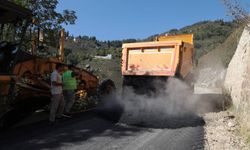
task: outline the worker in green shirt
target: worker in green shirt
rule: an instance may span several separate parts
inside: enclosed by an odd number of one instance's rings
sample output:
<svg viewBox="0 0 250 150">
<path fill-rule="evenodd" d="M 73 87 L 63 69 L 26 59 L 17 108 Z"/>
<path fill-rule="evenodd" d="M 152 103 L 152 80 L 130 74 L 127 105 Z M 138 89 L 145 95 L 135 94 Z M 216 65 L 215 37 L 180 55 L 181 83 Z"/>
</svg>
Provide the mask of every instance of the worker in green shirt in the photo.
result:
<svg viewBox="0 0 250 150">
<path fill-rule="evenodd" d="M 77 88 L 77 82 L 75 76 L 76 76 L 73 70 L 74 65 L 69 65 L 68 68 L 68 70 L 64 72 L 62 76 L 63 84 L 63 92 L 65 103 L 65 108 L 64 113 L 68 115 L 70 115 L 71 111 L 70 113 L 71 108 L 73 105 L 75 101 L 75 91 Z"/>
</svg>

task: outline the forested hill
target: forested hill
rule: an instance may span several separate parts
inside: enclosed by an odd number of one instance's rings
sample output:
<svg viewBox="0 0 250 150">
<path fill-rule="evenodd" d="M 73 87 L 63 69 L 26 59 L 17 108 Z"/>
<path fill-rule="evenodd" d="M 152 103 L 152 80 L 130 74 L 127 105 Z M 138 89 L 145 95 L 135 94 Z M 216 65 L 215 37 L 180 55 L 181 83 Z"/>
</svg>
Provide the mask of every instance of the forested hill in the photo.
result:
<svg viewBox="0 0 250 150">
<path fill-rule="evenodd" d="M 112 54 L 114 58 L 120 58 L 121 56 L 121 51 L 122 43 L 129 43 L 138 41 L 134 39 L 130 39 L 119 41 L 121 40 L 107 41 L 100 41 L 95 38 L 97 37 L 79 36 L 77 37 L 69 36 L 66 41 L 65 44 L 65 54 L 69 63 L 78 64 L 82 61 L 88 60 L 92 60 L 93 57 L 97 55 L 101 56 L 105 56 L 108 54 Z"/>
<path fill-rule="evenodd" d="M 71 63 L 78 64 L 86 60 L 91 60 L 96 55 L 100 55 L 113 54 L 114 58 L 120 58 L 121 54 L 121 49 L 122 43 L 126 43 L 140 41 L 151 41 L 155 39 L 155 36 L 167 34 L 171 35 L 176 34 L 183 34 L 190 33 L 194 34 L 194 43 L 196 54 L 195 58 L 198 59 L 202 56 L 210 51 L 225 41 L 226 38 L 237 28 L 237 24 L 234 22 L 225 22 L 222 20 L 217 20 L 215 21 L 202 21 L 186 27 L 179 29 L 174 29 L 167 31 L 163 33 L 157 34 L 144 39 L 139 40 L 133 39 L 109 41 L 100 41 L 94 37 L 82 36 L 77 37 L 69 36 L 66 41 L 66 48 L 65 52 L 68 62 Z"/>
<path fill-rule="evenodd" d="M 237 23 L 233 21 L 234 22 L 225 22 L 222 20 L 217 20 L 215 21 L 202 21 L 189 26 L 187 26 L 178 30 L 179 29 L 173 29 L 164 33 L 160 34 L 161 35 L 170 34 L 168 35 L 181 34 L 194 34 L 194 44 L 196 53 L 196 57 L 194 58 L 198 59 L 224 42 L 227 38 L 237 27 Z M 156 35 L 150 37 L 146 39 L 148 40 L 153 40 Z"/>
</svg>

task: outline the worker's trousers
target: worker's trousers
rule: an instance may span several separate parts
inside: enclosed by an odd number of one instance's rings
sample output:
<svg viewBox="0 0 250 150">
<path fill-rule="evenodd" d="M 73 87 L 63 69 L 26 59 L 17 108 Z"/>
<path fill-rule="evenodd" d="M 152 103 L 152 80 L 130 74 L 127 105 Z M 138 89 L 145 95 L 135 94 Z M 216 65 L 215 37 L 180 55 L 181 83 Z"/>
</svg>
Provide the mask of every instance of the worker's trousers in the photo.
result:
<svg viewBox="0 0 250 150">
<path fill-rule="evenodd" d="M 63 94 L 55 94 L 57 95 L 52 95 L 51 101 L 51 105 L 50 114 L 49 120 L 53 122 L 54 121 L 55 121 L 56 116 L 61 117 L 62 113 L 63 115 L 64 107 L 64 101 Z"/>
<path fill-rule="evenodd" d="M 65 113 L 70 113 L 70 111 L 75 101 L 75 91 L 73 90 L 64 90 L 63 92 L 65 104 L 65 111 L 64 109 Z"/>
</svg>

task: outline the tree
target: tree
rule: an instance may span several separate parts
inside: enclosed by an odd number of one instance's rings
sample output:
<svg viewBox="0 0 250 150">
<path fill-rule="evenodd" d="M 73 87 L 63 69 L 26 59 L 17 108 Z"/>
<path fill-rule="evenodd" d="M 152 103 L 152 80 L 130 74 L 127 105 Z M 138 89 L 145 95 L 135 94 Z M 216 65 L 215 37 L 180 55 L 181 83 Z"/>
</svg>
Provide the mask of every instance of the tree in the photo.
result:
<svg viewBox="0 0 250 150">
<path fill-rule="evenodd" d="M 39 27 L 29 27 L 34 30 L 38 28 L 42 28 L 43 31 L 46 39 L 53 45 L 51 46 L 56 46 L 58 37 L 59 36 L 58 32 L 62 29 L 62 24 L 66 24 L 66 25 L 70 24 L 74 24 L 77 18 L 75 14 L 75 11 L 71 10 L 63 10 L 62 14 L 56 11 L 56 7 L 58 4 L 58 0 L 9 0 L 23 6 L 31 10 L 33 14 L 33 18 L 38 26 Z"/>
<path fill-rule="evenodd" d="M 221 0 L 223 4 L 227 7 L 229 15 L 233 17 L 237 22 L 244 26 L 246 26 L 246 28 L 250 30 L 250 20 L 249 13 L 244 9 L 242 5 L 239 1 L 240 0 Z"/>
<path fill-rule="evenodd" d="M 45 29 L 60 28 L 63 23 L 67 25 L 70 24 L 74 24 L 77 18 L 75 14 L 75 11 L 66 9 L 61 13 L 60 13 L 56 11 L 56 7 L 58 4 L 58 0 L 11 0 L 11 1 L 23 6 L 29 9 L 33 12 L 34 16 L 33 19 L 35 19 L 39 24 L 39 25 Z"/>
</svg>

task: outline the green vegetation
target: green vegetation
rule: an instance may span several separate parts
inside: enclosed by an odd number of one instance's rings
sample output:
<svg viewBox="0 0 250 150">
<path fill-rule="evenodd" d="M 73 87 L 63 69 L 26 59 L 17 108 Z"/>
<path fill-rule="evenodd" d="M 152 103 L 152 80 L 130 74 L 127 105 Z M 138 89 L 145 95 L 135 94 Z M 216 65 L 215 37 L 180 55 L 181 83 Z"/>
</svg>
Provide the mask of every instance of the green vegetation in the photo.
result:
<svg viewBox="0 0 250 150">
<path fill-rule="evenodd" d="M 237 27 L 237 23 L 233 21 L 234 22 L 225 22 L 222 20 L 218 20 L 214 21 L 204 21 L 196 23 L 190 26 L 185 27 L 178 30 L 177 29 L 173 29 L 168 32 L 164 33 L 165 35 L 166 33 L 171 35 L 176 34 L 194 34 L 194 44 L 196 55 L 195 54 L 195 59 L 197 60 L 202 56 L 206 54 L 224 42 L 227 38 Z"/>
<path fill-rule="evenodd" d="M 243 110 L 242 108 L 236 108 L 236 106 L 234 105 L 230 105 L 232 106 L 228 109 L 226 110 L 228 111 L 235 115 L 237 123 L 241 124 L 240 125 L 236 130 L 234 133 L 237 137 L 238 136 L 242 137 L 242 139 L 248 148 L 249 146 L 250 148 L 250 137 L 249 124 L 247 123 L 242 123 L 244 122 L 243 119 L 248 117 L 248 113 L 247 112 L 246 114 L 247 110 Z"/>
<path fill-rule="evenodd" d="M 216 63 L 215 60 L 218 60 L 220 64 L 224 66 L 221 67 L 227 68 L 234 54 L 238 44 L 240 38 L 242 33 L 243 29 L 244 28 L 240 27 L 236 29 L 235 29 L 222 44 L 220 44 L 214 49 L 207 54 L 203 56 L 199 59 L 199 63 L 200 67 L 201 67 L 206 64 L 206 65 L 211 67 L 217 64 L 214 63 Z M 211 60 L 214 60 L 213 64 L 212 62 L 211 64 Z"/>
<path fill-rule="evenodd" d="M 65 45 L 65 49 L 66 63 L 70 63 L 78 66 L 82 68 L 86 68 L 86 65 L 90 65 L 92 67 L 89 70 L 99 77 L 101 80 L 109 78 L 116 82 L 116 85 L 119 87 L 121 84 L 121 72 L 120 68 L 121 64 L 121 59 L 122 43 L 127 43 L 136 42 L 136 40 L 134 39 L 129 39 L 121 41 L 117 40 L 113 41 L 100 41 L 95 38 L 96 37 L 80 36 L 77 37 L 69 36 L 66 41 Z M 95 58 L 95 56 L 105 56 L 109 54 L 113 55 L 112 56 L 112 59 L 103 59 Z"/>
<path fill-rule="evenodd" d="M 10 0 L 8 1 L 13 2 L 26 8 L 30 10 L 32 10 L 31 11 L 33 15 L 31 19 L 23 21 L 15 22 L 12 24 L 0 24 L 0 41 L 4 41 L 17 42 L 22 41 L 25 45 L 30 45 L 31 39 L 31 34 L 33 34 L 37 35 L 39 30 L 43 32 L 44 38 L 44 44 L 49 45 L 47 46 L 59 47 L 58 41 L 59 37 L 59 32 L 62 28 L 63 23 L 64 24 L 68 25 L 69 24 L 74 24 L 77 18 L 75 14 L 75 11 L 66 9 L 61 13 L 60 13 L 56 11 L 56 7 L 58 4 L 58 0 Z M 18 39 L 20 36 L 17 35 L 24 35 L 22 39 Z M 34 24 L 31 23 L 32 19 Z M 17 39 L 20 41 L 15 40 Z"/>
</svg>

